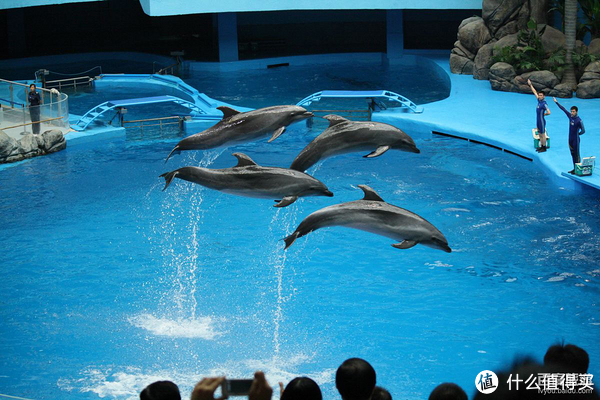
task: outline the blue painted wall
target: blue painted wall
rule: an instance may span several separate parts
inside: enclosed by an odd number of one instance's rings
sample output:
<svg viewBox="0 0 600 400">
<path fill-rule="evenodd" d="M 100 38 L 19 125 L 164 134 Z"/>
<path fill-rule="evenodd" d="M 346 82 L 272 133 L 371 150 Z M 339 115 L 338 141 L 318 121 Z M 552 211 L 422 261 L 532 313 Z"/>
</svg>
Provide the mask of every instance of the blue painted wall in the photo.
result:
<svg viewBox="0 0 600 400">
<path fill-rule="evenodd" d="M 105 1 L 103 0 L 0 0 L 0 9 L 7 9 L 28 7 L 37 6 L 54 5 L 72 3 L 88 2 Z"/>
<path fill-rule="evenodd" d="M 138 0 L 146 13 L 151 16 L 163 16 L 206 13 L 264 11 L 287 10 L 313 10 L 364 9 L 474 9 L 481 8 L 481 0 L 380 0 L 376 1 L 368 0 L 347 0 L 343 1 L 337 0 L 263 0 L 259 1 L 247 0 L 194 1 L 186 0 Z M 0 0 L 0 9 L 20 8 L 25 7 L 101 1 L 106 0 Z"/>
<path fill-rule="evenodd" d="M 477 9 L 481 9 L 482 0 L 354 0 L 263 0 L 259 1 L 251 0 L 221 0 L 217 2 L 205 1 L 173 0 L 139 0 L 146 13 L 151 16 L 158 16 L 205 13 L 266 11 L 287 10 L 317 10 L 366 9 Z"/>
<path fill-rule="evenodd" d="M 452 49 L 458 26 L 463 19 L 481 13 L 480 9 L 433 10 L 397 9 L 327 10 L 296 10 L 207 14 L 193 14 L 153 17 L 145 13 L 139 0 L 104 0 L 93 2 L 84 2 L 0 10 L 0 59 L 79 53 L 127 51 L 153 53 L 167 56 L 174 51 L 185 51 L 184 59 L 204 61 L 229 61 L 283 56 L 332 53 L 387 53 L 392 56 L 400 54 L 403 49 Z M 69 24 L 54 24 L 51 30 L 39 21 L 61 21 L 69 15 Z M 407 5 L 406 1 L 398 1 L 397 4 Z M 103 21 L 99 25 L 89 21 Z"/>
</svg>

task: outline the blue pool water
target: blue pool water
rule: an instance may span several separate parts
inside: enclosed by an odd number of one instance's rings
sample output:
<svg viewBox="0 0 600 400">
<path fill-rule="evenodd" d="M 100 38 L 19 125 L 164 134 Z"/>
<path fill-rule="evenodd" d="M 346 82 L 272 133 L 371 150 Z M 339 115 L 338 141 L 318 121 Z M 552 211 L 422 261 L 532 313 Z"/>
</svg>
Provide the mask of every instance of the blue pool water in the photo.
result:
<svg viewBox="0 0 600 400">
<path fill-rule="evenodd" d="M 188 152 L 163 162 L 179 138 L 118 139 L 77 146 L 0 171 L 0 239 L 3 243 L 0 320 L 0 393 L 35 399 L 135 399 L 141 388 L 156 379 L 172 379 L 180 385 L 185 398 L 201 376 L 223 374 L 232 377 L 249 377 L 255 369 L 263 369 L 271 385 L 305 374 L 320 383 L 326 398 L 335 398 L 334 371 L 344 359 L 355 356 L 369 360 L 376 369 L 379 384 L 389 389 L 396 398 L 424 398 L 441 381 L 457 382 L 472 396 L 475 376 L 484 369 L 500 370 L 518 354 L 530 354 L 540 359 L 548 346 L 562 339 L 583 346 L 591 356 L 590 373 L 600 370 L 598 297 L 600 293 L 600 213 L 597 196 L 559 191 L 528 161 L 487 147 L 446 138 L 414 135 L 421 155 L 391 151 L 376 159 L 364 159 L 357 153 L 328 159 L 308 171 L 335 192 L 335 198 L 307 197 L 284 209 L 273 208 L 270 200 L 236 197 L 177 180 L 165 192 L 160 174 L 187 165 L 234 166 L 233 151 L 245 152 L 261 165 L 287 166 L 318 131 L 297 123 L 273 143 L 259 142 L 221 150 Z M 448 254 L 419 245 L 409 250 L 395 250 L 387 238 L 344 228 L 324 228 L 299 239 L 285 252 L 281 239 L 291 233 L 306 215 L 322 207 L 363 197 L 357 184 L 369 184 L 388 202 L 410 210 L 429 220 L 446 235 L 454 253 Z M 251 107 L 288 102 L 294 91 L 285 85 L 281 98 L 266 89 L 256 78 L 253 91 L 263 93 L 238 104 Z M 224 83 L 222 100 L 234 102 L 234 90 Z"/>
</svg>

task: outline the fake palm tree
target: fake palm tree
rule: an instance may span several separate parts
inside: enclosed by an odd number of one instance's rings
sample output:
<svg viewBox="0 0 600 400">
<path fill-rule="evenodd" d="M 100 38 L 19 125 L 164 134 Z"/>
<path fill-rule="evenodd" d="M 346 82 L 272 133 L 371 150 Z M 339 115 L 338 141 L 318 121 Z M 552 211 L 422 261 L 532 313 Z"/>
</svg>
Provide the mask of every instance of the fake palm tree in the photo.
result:
<svg viewBox="0 0 600 400">
<path fill-rule="evenodd" d="M 577 0 L 565 0 L 564 14 L 566 43 L 565 42 L 566 58 L 566 66 L 563 78 L 563 83 L 569 84 L 571 88 L 575 89 L 577 84 L 575 74 L 575 70 L 572 58 L 572 53 L 575 48 L 577 24 L 577 15 L 578 9 Z"/>
</svg>

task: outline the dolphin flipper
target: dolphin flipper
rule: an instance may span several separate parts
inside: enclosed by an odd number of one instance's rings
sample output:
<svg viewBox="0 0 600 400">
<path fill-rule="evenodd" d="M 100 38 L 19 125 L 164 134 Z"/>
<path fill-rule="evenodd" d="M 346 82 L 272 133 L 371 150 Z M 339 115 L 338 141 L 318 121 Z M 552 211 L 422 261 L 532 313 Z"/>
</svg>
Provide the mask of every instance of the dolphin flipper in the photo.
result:
<svg viewBox="0 0 600 400">
<path fill-rule="evenodd" d="M 286 196 L 275 205 L 273 206 L 276 207 L 285 207 L 295 202 L 298 198 L 298 196 Z"/>
<path fill-rule="evenodd" d="M 180 154 L 181 152 L 179 149 L 179 145 L 177 145 L 169 154 L 165 161 L 165 163 L 166 163 L 173 153 L 177 152 L 177 154 Z"/>
<path fill-rule="evenodd" d="M 414 246 L 419 243 L 415 241 L 405 240 L 403 242 L 395 244 L 392 244 L 392 247 L 399 249 L 408 249 L 414 247 Z"/>
<path fill-rule="evenodd" d="M 179 171 L 177 170 L 175 171 L 174 171 L 162 174 L 160 177 L 164 177 L 166 182 L 165 186 L 163 189 L 163 191 L 165 191 Z"/>
<path fill-rule="evenodd" d="M 276 130 L 275 131 L 273 135 L 268 141 L 269 143 L 276 139 L 285 131 L 286 127 L 284 125 Z"/>
<path fill-rule="evenodd" d="M 385 146 L 381 146 L 372 152 L 362 157 L 366 158 L 370 158 L 377 157 L 381 155 L 391 148 L 387 145 Z"/>
</svg>

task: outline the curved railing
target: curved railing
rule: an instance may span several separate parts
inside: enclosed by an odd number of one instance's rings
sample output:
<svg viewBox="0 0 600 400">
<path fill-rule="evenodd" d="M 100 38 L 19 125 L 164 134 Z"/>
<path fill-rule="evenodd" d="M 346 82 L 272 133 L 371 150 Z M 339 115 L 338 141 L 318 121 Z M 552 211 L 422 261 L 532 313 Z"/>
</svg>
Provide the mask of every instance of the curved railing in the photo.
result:
<svg viewBox="0 0 600 400">
<path fill-rule="evenodd" d="M 69 121 L 69 115 L 68 96 L 55 90 L 48 90 L 41 88 L 37 88 L 41 99 L 41 105 L 32 107 L 27 104 L 27 97 L 29 89 L 29 85 L 27 84 L 0 79 L 0 104 L 2 105 L 0 113 L 0 129 L 12 137 L 17 139 L 26 134 L 36 132 L 42 133 L 48 130 L 60 130 L 64 135 L 70 130 Z M 35 109 L 39 110 L 39 121 L 31 121 L 31 114 Z"/>
<path fill-rule="evenodd" d="M 402 107 L 405 107 L 416 113 L 423 113 L 423 108 L 417 105 L 409 99 L 399 94 L 386 90 L 357 91 L 341 90 L 327 90 L 314 93 L 308 96 L 296 104 L 299 106 L 308 106 L 313 102 L 319 101 L 323 98 L 357 98 L 384 99 L 398 104 Z"/>
</svg>

